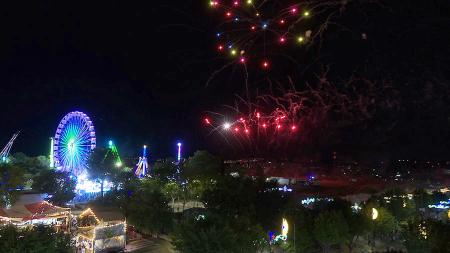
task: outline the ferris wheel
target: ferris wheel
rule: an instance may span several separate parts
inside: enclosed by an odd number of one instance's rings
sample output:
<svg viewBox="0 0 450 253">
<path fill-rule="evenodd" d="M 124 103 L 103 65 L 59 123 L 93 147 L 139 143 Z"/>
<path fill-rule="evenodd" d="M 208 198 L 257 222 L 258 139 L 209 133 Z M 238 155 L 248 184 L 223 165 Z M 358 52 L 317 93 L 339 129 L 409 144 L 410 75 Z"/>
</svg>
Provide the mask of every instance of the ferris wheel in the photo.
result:
<svg viewBox="0 0 450 253">
<path fill-rule="evenodd" d="M 55 166 L 57 169 L 69 172 L 76 176 L 78 176 L 84 172 L 85 172 L 88 166 L 88 160 L 90 152 L 96 147 L 96 137 L 93 123 L 85 113 L 76 111 L 75 112 L 71 112 L 64 116 L 57 128 L 54 139 L 53 154 Z"/>
</svg>

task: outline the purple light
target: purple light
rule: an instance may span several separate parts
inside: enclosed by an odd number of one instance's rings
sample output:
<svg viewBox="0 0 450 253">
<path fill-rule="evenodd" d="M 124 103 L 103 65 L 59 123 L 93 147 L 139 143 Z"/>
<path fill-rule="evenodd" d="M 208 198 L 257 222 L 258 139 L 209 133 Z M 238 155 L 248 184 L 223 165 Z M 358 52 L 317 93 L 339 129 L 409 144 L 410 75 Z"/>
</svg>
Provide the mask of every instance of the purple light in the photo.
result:
<svg viewBox="0 0 450 253">
<path fill-rule="evenodd" d="M 178 162 L 180 162 L 181 158 L 181 147 L 182 145 L 179 141 L 177 144 L 178 148 L 178 152 L 177 157 Z"/>
</svg>

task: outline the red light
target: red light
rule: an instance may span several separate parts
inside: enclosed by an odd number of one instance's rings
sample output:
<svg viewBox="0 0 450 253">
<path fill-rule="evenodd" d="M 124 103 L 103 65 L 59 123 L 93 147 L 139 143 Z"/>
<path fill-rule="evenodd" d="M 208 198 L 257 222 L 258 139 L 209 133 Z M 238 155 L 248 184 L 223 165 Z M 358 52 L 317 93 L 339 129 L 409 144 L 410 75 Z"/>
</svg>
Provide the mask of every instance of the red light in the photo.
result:
<svg viewBox="0 0 450 253">
<path fill-rule="evenodd" d="M 245 63 L 246 61 L 247 60 L 243 57 L 241 57 L 240 60 L 241 63 Z"/>
<path fill-rule="evenodd" d="M 279 41 L 281 42 L 279 43 L 284 43 L 286 39 L 284 38 L 286 37 L 280 37 Z"/>
<path fill-rule="evenodd" d="M 233 130 L 235 130 L 235 132 L 239 132 L 239 128 L 237 127 Z"/>
<path fill-rule="evenodd" d="M 240 5 L 239 4 L 239 2 L 238 1 L 234 1 L 233 5 L 236 6 Z"/>
<path fill-rule="evenodd" d="M 265 70 L 266 69 L 269 68 L 269 64 L 270 65 L 268 61 L 263 61 L 262 66 Z"/>
<path fill-rule="evenodd" d="M 281 125 L 278 124 L 277 127 L 278 130 L 281 129 Z"/>
<path fill-rule="evenodd" d="M 226 16 L 229 17 L 233 16 L 232 15 L 232 13 L 230 12 L 226 12 Z"/>
<path fill-rule="evenodd" d="M 223 51 L 224 48 L 223 45 L 218 45 L 217 47 L 218 51 Z"/>
<path fill-rule="evenodd" d="M 251 26 L 251 30 L 254 30 L 252 31 L 256 30 L 256 26 Z"/>
<path fill-rule="evenodd" d="M 211 124 L 210 120 L 207 118 L 205 118 L 204 121 L 206 124 Z"/>
<path fill-rule="evenodd" d="M 260 113 L 258 111 L 256 114 L 257 119 L 258 118 L 260 118 Z"/>
<path fill-rule="evenodd" d="M 247 129 L 245 129 L 245 133 L 249 134 L 247 133 L 249 133 L 249 130 Z"/>
<path fill-rule="evenodd" d="M 281 25 L 285 24 L 285 20 L 283 19 L 281 19 L 280 22 Z"/>
<path fill-rule="evenodd" d="M 241 117 L 239 120 L 242 122 L 246 121 Z"/>
<path fill-rule="evenodd" d="M 291 128 L 292 131 L 294 131 L 298 128 L 294 125 L 292 125 Z"/>
<path fill-rule="evenodd" d="M 291 9 L 291 13 L 295 14 L 296 12 L 297 14 L 297 8 L 296 7 L 292 7 Z"/>
</svg>

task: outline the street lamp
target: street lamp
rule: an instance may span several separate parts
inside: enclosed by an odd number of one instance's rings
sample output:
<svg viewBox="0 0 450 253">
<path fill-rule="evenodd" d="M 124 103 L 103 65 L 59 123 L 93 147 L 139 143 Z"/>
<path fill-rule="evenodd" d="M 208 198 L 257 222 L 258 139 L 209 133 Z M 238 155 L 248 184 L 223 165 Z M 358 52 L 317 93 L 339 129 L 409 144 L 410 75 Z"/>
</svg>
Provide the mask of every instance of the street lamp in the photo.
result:
<svg viewBox="0 0 450 253">
<path fill-rule="evenodd" d="M 376 208 L 372 208 L 372 220 L 376 220 L 378 217 L 378 210 Z"/>
</svg>

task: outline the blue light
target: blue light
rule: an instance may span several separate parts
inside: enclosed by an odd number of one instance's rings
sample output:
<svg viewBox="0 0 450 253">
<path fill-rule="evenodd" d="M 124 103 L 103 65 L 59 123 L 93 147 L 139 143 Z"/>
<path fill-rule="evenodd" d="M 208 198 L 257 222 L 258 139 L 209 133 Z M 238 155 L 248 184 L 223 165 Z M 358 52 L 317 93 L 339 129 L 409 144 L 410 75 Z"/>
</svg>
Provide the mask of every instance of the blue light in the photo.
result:
<svg viewBox="0 0 450 253">
<path fill-rule="evenodd" d="M 268 25 L 267 23 L 263 23 L 262 26 L 263 29 L 265 29 L 269 26 Z"/>
<path fill-rule="evenodd" d="M 178 147 L 177 160 L 179 163 L 181 159 L 181 144 L 182 146 L 181 142 L 178 142 L 177 145 Z"/>
<path fill-rule="evenodd" d="M 221 33 L 216 33 L 216 37 L 220 37 L 221 35 Z"/>
</svg>

